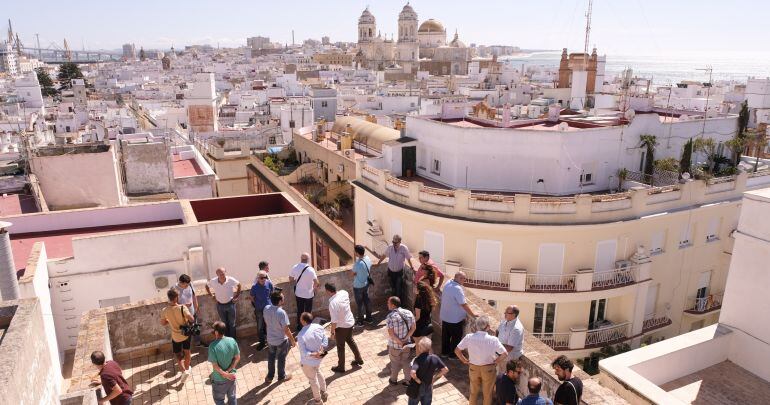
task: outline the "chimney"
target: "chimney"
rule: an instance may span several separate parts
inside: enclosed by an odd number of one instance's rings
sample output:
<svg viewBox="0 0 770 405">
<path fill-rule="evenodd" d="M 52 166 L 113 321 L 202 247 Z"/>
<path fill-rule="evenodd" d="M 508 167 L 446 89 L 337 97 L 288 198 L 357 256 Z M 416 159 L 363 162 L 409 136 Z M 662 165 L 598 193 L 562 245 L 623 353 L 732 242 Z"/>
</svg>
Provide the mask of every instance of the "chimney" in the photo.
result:
<svg viewBox="0 0 770 405">
<path fill-rule="evenodd" d="M 7 230 L 12 224 L 8 222 L 0 222 L 0 297 L 4 300 L 13 300 L 18 299 L 20 295 L 16 269 L 13 258 L 9 234 Z"/>
<path fill-rule="evenodd" d="M 548 121 L 552 122 L 556 122 L 558 121 L 560 116 L 561 106 L 559 103 L 553 103 L 555 104 L 550 104 L 548 108 Z"/>
</svg>

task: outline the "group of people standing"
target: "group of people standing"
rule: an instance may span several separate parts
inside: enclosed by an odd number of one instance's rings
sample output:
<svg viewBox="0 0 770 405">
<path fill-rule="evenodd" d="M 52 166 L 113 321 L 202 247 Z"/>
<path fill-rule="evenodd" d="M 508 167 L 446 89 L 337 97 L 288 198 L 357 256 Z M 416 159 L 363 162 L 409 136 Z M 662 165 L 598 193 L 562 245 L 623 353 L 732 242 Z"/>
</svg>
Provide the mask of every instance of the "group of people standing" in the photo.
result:
<svg viewBox="0 0 770 405">
<path fill-rule="evenodd" d="M 524 329 L 519 318 L 519 309 L 512 305 L 505 309 L 504 319 L 494 332 L 487 316 L 477 316 L 466 301 L 464 289 L 466 275 L 459 271 L 445 284 L 445 276 L 426 250 L 418 253 L 419 268 L 414 269 L 411 253 L 398 235 L 394 235 L 392 242 L 377 264 L 388 258 L 387 278 L 392 295 L 387 299 L 387 347 L 390 363 L 390 385 L 406 384 L 410 405 L 428 405 L 432 402 L 433 383 L 449 372 L 448 363 L 456 360 L 468 366 L 471 405 L 478 404 L 480 396 L 484 405 L 500 404 L 547 405 L 553 402 L 540 396 L 542 381 L 534 376 L 527 381 L 529 396 L 519 399 L 516 387 L 522 369 L 519 360 L 523 353 Z M 266 382 L 291 380 L 292 375 L 286 372 L 286 357 L 292 348 L 299 349 L 301 370 L 310 383 L 314 403 L 321 404 L 328 399 L 326 381 L 320 365 L 330 343 L 325 330 L 312 315 L 315 296 L 321 286 L 315 269 L 311 266 L 309 254 L 303 253 L 298 264 L 292 268 L 289 277 L 296 298 L 297 322 L 295 331 L 291 330 L 282 289 L 272 284 L 269 275 L 269 263 L 262 261 L 248 297 L 253 306 L 257 329 L 257 350 L 268 349 Z M 236 374 L 241 355 L 236 340 L 236 302 L 243 290 L 240 282 L 219 268 L 215 277 L 206 283 L 206 290 L 215 300 L 219 321 L 213 323 L 214 340 L 207 344 L 189 328 L 199 321 L 199 304 L 188 275 L 181 275 L 177 284 L 167 292 L 168 306 L 161 311 L 160 322 L 170 328 L 173 352 L 183 385 L 190 375 L 191 347 L 193 343 L 208 347 L 208 360 L 212 365 L 211 379 L 213 400 L 217 404 L 236 404 Z M 349 347 L 353 355 L 352 369 L 363 367 L 364 362 L 353 335 L 354 327 L 374 323 L 369 288 L 374 284 L 371 276 L 372 262 L 363 246 L 355 245 L 355 260 L 350 273 L 357 313 L 353 315 L 349 294 L 332 283 L 324 284 L 330 318 L 330 337 L 336 341 L 338 363 L 330 370 L 335 373 L 347 373 L 345 347 Z M 92 362 L 101 371 L 93 380 L 100 379 L 108 395 L 102 402 L 109 401 L 114 405 L 130 405 L 132 393 L 116 362 L 104 360 L 104 353 L 94 352 Z M 556 375 L 563 382 L 555 394 L 554 403 L 566 405 L 579 404 L 582 393 L 582 382 L 571 375 L 573 364 L 563 355 L 552 363 Z M 442 328 L 440 357 L 432 353 L 433 314 L 438 308 Z M 406 288 L 414 288 L 414 312 L 404 307 Z M 407 267 L 414 272 L 414 285 L 406 286 L 404 276 Z M 475 333 L 464 334 L 466 321 L 471 318 Z"/>
</svg>

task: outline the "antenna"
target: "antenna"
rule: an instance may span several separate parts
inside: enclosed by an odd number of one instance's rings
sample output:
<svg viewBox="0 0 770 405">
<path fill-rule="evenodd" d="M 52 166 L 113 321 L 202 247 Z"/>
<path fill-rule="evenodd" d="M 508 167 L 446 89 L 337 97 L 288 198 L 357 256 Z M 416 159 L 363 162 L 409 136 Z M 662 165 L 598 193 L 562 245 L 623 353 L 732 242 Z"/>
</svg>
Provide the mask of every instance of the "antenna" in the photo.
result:
<svg viewBox="0 0 770 405">
<path fill-rule="evenodd" d="M 591 24 L 592 10 L 593 0 L 589 0 L 588 5 L 586 16 L 585 40 L 584 47 L 584 68 L 587 69 L 588 67 L 588 54 L 590 34 Z"/>
<path fill-rule="evenodd" d="M 707 94 L 705 107 L 704 112 L 703 127 L 702 125 L 701 139 L 705 135 L 705 131 L 706 123 L 708 116 L 708 112 L 710 96 L 710 92 L 712 85 L 712 77 L 713 69 L 712 65 L 708 65 L 704 68 L 700 68 L 695 70 L 701 71 L 708 72 L 709 78 L 707 89 Z"/>
<path fill-rule="evenodd" d="M 38 54 L 38 59 L 41 59 L 42 61 L 42 50 L 40 44 L 39 34 L 37 33 L 35 34 L 36 38 L 36 42 Z"/>
</svg>

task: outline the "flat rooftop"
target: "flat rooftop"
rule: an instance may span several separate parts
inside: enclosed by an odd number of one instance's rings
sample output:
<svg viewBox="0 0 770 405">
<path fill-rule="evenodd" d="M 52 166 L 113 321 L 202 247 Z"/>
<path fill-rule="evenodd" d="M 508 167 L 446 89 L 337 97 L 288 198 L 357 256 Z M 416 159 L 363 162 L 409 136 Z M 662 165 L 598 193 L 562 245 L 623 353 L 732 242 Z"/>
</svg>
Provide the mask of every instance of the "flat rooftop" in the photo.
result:
<svg viewBox="0 0 770 405">
<path fill-rule="evenodd" d="M 745 404 L 755 404 L 766 403 L 770 397 L 770 383 L 760 378 L 732 362 L 727 360 L 664 384 L 659 387 L 685 403 L 697 405 Z"/>
<path fill-rule="evenodd" d="M 272 215 L 296 213 L 300 211 L 295 205 L 278 192 L 273 194 L 250 195 L 233 197 L 225 197 L 197 200 L 191 200 L 190 203 L 197 221 L 202 222 L 242 218 Z"/>
<path fill-rule="evenodd" d="M 25 194 L 6 194 L 1 196 L 0 197 L 0 217 L 6 216 L 39 212 L 38 211 L 34 196 Z"/>
<path fill-rule="evenodd" d="M 153 228 L 183 224 L 182 219 L 172 220 L 126 224 L 106 226 L 78 228 L 43 232 L 10 234 L 14 261 L 18 277 L 23 276 L 29 256 L 36 242 L 44 242 L 48 259 L 69 257 L 73 256 L 72 240 L 77 237 L 86 237 L 122 231 Z"/>
<path fill-rule="evenodd" d="M 173 170 L 174 178 L 188 177 L 192 176 L 196 176 L 204 174 L 203 170 L 201 168 L 194 158 L 183 159 L 177 154 L 172 155 L 173 165 Z"/>
<path fill-rule="evenodd" d="M 321 371 L 327 383 L 328 399 L 327 404 L 369 404 L 376 405 L 406 403 L 405 387 L 401 385 L 395 386 L 389 384 L 389 358 L 386 350 L 385 323 L 383 319 L 376 327 L 355 329 L 354 337 L 364 361 L 364 367 L 351 369 L 347 363 L 348 373 L 335 375 L 329 368 L 337 364 L 337 350 L 332 348 L 321 364 Z M 211 367 L 207 361 L 207 348 L 197 347 L 192 350 L 192 375 L 183 386 L 179 382 L 179 374 L 175 373 L 172 353 L 141 357 L 119 362 L 125 377 L 134 390 L 133 404 L 213 404 L 209 379 Z M 263 382 L 267 371 L 267 349 L 257 352 L 255 338 L 240 339 L 241 361 L 238 370 L 237 398 L 240 404 L 305 404 L 313 398 L 307 379 L 300 368 L 298 350 L 290 349 L 286 362 L 286 371 L 294 377 L 287 382 L 279 383 L 274 379 L 270 385 Z M 468 387 L 467 370 L 457 361 L 449 361 L 450 373 L 434 385 L 434 403 L 447 404 L 467 403 Z M 346 360 L 352 361 L 352 354 L 347 347 Z"/>
</svg>

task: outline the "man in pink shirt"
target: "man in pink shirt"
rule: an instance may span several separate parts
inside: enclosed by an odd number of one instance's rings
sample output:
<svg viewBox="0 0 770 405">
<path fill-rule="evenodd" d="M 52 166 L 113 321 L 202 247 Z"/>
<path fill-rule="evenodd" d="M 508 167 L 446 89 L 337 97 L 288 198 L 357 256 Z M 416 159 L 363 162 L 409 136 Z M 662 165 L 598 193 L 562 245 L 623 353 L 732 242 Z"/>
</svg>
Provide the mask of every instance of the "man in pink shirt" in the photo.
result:
<svg viewBox="0 0 770 405">
<path fill-rule="evenodd" d="M 430 259 L 430 255 L 428 251 L 423 250 L 418 253 L 418 258 L 420 265 L 415 276 L 414 288 L 416 289 L 417 284 L 423 280 L 438 292 L 443 284 L 445 277 L 443 273 L 432 259 Z M 428 270 L 432 268 L 432 275 Z"/>
</svg>

